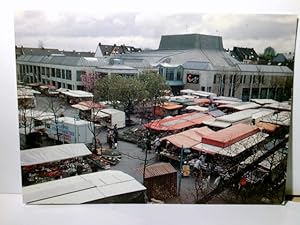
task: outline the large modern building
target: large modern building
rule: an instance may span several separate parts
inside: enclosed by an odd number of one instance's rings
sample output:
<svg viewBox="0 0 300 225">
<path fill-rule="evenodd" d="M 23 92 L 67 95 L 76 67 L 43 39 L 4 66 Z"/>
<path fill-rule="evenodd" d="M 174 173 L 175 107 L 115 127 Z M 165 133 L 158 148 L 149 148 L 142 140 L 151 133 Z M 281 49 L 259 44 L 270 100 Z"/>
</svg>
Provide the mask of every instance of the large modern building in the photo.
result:
<svg viewBox="0 0 300 225">
<path fill-rule="evenodd" d="M 163 76 L 171 87 L 175 95 L 183 88 L 203 91 L 214 92 L 218 95 L 241 98 L 245 100 L 252 98 L 273 98 L 281 100 L 290 98 L 291 93 L 293 73 L 287 66 L 245 64 L 237 60 L 224 50 L 223 46 L 222 37 L 216 36 L 197 34 L 183 34 L 181 35 L 165 35 L 161 37 L 159 48 L 157 50 L 139 51 L 131 51 L 120 54 L 111 54 L 108 56 L 95 55 L 100 57 L 74 57 L 62 55 L 38 56 L 21 56 L 17 59 L 18 71 L 18 79 L 30 82 L 36 82 L 49 83 L 59 87 L 65 87 L 71 89 L 83 89 L 80 77 L 83 71 L 91 70 L 98 73 L 110 75 L 112 74 L 131 75 L 138 74 L 143 71 L 148 70 L 156 71 Z"/>
</svg>

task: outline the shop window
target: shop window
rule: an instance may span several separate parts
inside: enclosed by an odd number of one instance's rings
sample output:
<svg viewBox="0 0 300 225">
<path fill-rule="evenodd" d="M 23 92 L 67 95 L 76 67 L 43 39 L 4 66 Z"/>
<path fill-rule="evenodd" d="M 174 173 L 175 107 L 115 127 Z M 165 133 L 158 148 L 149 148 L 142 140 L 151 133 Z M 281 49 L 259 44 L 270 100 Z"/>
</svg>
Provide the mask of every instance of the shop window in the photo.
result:
<svg viewBox="0 0 300 225">
<path fill-rule="evenodd" d="M 81 81 L 81 75 L 85 74 L 85 71 L 76 71 L 76 75 L 77 81 Z"/>
<path fill-rule="evenodd" d="M 54 77 L 55 77 L 55 68 L 51 68 L 51 76 Z"/>
<path fill-rule="evenodd" d="M 172 68 L 166 68 L 166 80 L 174 80 L 174 69 Z"/>
<path fill-rule="evenodd" d="M 56 76 L 57 78 L 61 78 L 61 70 L 60 69 L 56 69 Z"/>
<path fill-rule="evenodd" d="M 72 80 L 72 75 L 71 70 L 66 70 L 66 79 L 68 80 Z"/>
</svg>

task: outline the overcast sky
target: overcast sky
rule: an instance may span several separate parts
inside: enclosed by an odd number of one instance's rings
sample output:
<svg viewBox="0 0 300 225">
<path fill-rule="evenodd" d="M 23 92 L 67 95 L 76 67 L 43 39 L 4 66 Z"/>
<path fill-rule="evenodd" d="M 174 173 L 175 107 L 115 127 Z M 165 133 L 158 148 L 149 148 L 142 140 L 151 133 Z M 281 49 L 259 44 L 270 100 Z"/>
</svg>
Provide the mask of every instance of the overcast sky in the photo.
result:
<svg viewBox="0 0 300 225">
<path fill-rule="evenodd" d="M 101 10 L 97 13 L 62 12 L 40 11 L 25 11 L 16 13 L 15 18 L 16 45 L 27 47 L 38 47 L 40 41 L 46 48 L 57 48 L 61 50 L 95 51 L 98 43 L 107 44 L 124 44 L 142 48 L 158 49 L 161 35 L 172 34 L 197 33 L 222 36 L 224 47 L 230 49 L 234 46 L 254 48 L 257 53 L 262 53 L 266 47 L 271 46 L 278 52 L 293 52 L 294 50 L 297 19 L 296 16 L 273 15 L 246 15 L 212 14 L 176 14 L 130 13 L 106 14 Z"/>
</svg>

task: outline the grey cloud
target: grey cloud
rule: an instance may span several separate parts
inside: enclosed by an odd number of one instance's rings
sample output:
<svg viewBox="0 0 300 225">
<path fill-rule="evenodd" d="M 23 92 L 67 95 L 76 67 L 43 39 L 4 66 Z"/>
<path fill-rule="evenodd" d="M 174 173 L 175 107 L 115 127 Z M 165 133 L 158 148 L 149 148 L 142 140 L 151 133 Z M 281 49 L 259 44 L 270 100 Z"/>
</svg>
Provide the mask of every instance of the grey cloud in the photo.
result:
<svg viewBox="0 0 300 225">
<path fill-rule="evenodd" d="M 246 46 L 251 47 L 276 44 L 280 45 L 279 40 L 295 40 L 296 17 L 277 15 L 242 15 L 231 17 L 226 17 L 226 15 L 216 15 L 211 21 L 209 16 L 200 14 L 157 15 L 153 13 L 148 15 L 141 13 L 126 13 L 112 14 L 98 18 L 90 14 L 65 12 L 61 18 L 56 20 L 49 20 L 45 13 L 37 11 L 27 11 L 17 15 L 15 20 L 16 40 L 19 44 L 24 40 L 33 40 L 36 44 L 39 39 L 51 41 L 55 39 L 55 43 L 62 43 L 58 39 L 64 40 L 67 46 L 69 42 L 75 43 L 76 40 L 95 40 L 94 46 L 99 42 L 110 44 L 118 42 L 131 43 L 135 46 L 157 48 L 159 40 L 161 35 L 169 34 L 192 33 L 202 33 L 222 36 L 225 43 L 236 43 L 233 45 L 238 45 L 250 43 L 255 46 Z M 289 41 L 289 44 L 285 43 L 282 47 L 288 48 L 289 51 L 293 49 L 294 45 L 293 41 Z M 81 49 L 92 44 L 81 42 Z M 226 18 L 226 23 L 222 23 Z M 279 49 L 277 45 L 273 47 Z"/>
</svg>

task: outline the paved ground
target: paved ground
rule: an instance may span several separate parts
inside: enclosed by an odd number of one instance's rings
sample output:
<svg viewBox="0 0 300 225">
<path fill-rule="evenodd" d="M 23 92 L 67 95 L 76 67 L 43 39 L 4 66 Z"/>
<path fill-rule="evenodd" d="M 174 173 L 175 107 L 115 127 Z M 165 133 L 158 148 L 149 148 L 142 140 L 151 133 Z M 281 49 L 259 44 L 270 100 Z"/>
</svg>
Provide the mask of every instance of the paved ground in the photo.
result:
<svg viewBox="0 0 300 225">
<path fill-rule="evenodd" d="M 142 183 L 142 173 L 138 171 L 138 168 L 143 168 L 145 155 L 145 152 L 144 152 L 134 144 L 122 141 L 119 141 L 117 150 L 122 153 L 122 159 L 118 165 L 110 167 L 113 170 L 120 170 L 132 176 L 140 182 Z M 194 199 L 193 195 L 194 191 L 194 179 L 191 177 L 186 177 L 181 179 L 181 194 L 178 198 L 170 200 L 169 203 L 193 203 Z M 49 111 L 49 97 L 41 96 L 37 96 L 37 110 L 45 111 Z M 78 110 L 73 108 L 69 105 L 64 104 L 60 107 L 65 116 L 73 117 L 78 115 Z M 148 164 L 152 164 L 156 162 L 155 158 L 155 154 L 156 153 L 152 152 L 148 154 Z M 100 137 L 101 143 L 106 143 L 106 132 L 101 132 Z M 133 115 L 131 119 L 138 121 Z M 119 130 L 120 133 L 126 129 Z"/>
</svg>

